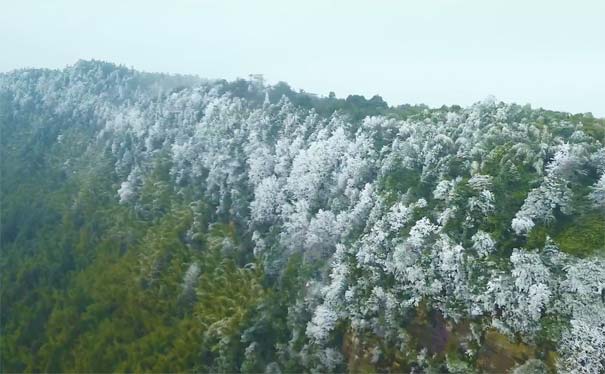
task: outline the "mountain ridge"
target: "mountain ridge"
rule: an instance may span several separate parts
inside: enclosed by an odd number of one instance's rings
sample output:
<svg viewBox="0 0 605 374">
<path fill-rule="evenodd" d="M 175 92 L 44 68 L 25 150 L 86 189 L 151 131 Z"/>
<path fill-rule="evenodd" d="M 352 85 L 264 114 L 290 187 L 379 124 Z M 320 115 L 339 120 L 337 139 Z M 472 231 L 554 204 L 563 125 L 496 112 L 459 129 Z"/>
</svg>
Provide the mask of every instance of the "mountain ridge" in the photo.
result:
<svg viewBox="0 0 605 374">
<path fill-rule="evenodd" d="M 287 84 L 265 85 L 257 80 L 224 81 L 142 72 L 102 62 L 82 61 L 65 70 L 26 70 L 0 74 L 2 302 L 2 369 L 9 371 L 294 371 L 493 371 L 542 369 L 599 373 L 605 367 L 597 352 L 604 352 L 605 286 L 605 120 L 588 115 L 556 112 L 486 99 L 468 107 L 390 106 L 378 96 L 320 97 L 292 90 Z"/>
</svg>

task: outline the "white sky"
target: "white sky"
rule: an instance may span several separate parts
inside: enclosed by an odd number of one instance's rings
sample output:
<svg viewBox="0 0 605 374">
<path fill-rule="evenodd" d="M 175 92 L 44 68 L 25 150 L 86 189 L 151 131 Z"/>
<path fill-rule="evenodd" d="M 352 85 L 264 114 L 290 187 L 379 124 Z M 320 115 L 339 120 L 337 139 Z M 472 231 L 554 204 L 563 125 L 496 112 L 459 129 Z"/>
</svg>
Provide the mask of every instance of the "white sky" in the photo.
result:
<svg viewBox="0 0 605 374">
<path fill-rule="evenodd" d="M 468 105 L 491 94 L 502 100 L 551 109 L 605 115 L 605 0 L 390 0 L 220 1 L 168 1 L 0 0 L 0 72 L 25 67 L 63 68 L 81 59 L 100 59 L 127 65 L 141 70 L 195 74 L 208 78 L 227 78 L 246 77 L 251 73 L 262 73 L 271 84 L 282 80 L 297 88 L 324 95 L 333 90 L 340 98 L 353 93 L 369 96 L 379 94 L 392 105 L 412 103 Z"/>
</svg>

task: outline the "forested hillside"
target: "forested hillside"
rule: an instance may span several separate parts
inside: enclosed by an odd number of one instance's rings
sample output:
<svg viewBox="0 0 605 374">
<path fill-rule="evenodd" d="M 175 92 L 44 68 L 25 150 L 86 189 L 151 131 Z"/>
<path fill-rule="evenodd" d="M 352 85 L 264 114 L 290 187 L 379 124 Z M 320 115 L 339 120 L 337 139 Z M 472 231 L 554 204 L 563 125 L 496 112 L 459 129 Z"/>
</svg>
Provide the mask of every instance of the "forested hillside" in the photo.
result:
<svg viewBox="0 0 605 374">
<path fill-rule="evenodd" d="M 573 115 L 486 99 L 469 107 L 388 106 L 380 96 L 321 97 L 292 89 L 286 84 L 268 85 L 261 80 L 211 81 L 195 77 L 145 73 L 103 62 L 83 60 L 63 70 L 22 70 L 0 74 L 1 297 L 0 368 L 1 372 L 417 372 L 552 372 L 605 373 L 605 121 L 588 114 Z"/>
</svg>

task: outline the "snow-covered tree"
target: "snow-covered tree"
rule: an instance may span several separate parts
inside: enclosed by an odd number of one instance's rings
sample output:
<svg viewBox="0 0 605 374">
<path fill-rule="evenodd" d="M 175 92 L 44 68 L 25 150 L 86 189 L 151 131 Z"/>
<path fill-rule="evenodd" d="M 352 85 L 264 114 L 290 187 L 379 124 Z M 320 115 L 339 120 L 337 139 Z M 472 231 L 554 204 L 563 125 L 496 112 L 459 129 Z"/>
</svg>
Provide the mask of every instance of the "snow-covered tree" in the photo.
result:
<svg viewBox="0 0 605 374">
<path fill-rule="evenodd" d="M 590 198 L 593 202 L 595 207 L 600 208 L 605 208 L 605 173 L 602 173 L 598 181 L 591 187 L 592 191 L 590 193 Z"/>
<path fill-rule="evenodd" d="M 573 319 L 570 321 L 571 329 L 563 333 L 560 344 L 559 352 L 562 358 L 558 361 L 558 368 L 564 372 L 573 373 L 602 373 L 605 369 L 605 363 L 603 358 L 605 357 L 605 324 L 593 325 L 580 320 Z"/>
</svg>

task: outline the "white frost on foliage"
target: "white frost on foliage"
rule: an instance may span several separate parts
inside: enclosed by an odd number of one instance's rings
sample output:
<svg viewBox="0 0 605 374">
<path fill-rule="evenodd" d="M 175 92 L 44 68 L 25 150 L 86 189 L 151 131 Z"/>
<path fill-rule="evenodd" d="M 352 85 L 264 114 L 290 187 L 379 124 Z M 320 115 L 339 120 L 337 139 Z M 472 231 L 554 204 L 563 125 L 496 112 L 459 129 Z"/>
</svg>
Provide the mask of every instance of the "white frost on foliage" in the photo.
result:
<svg viewBox="0 0 605 374">
<path fill-rule="evenodd" d="M 582 149 L 577 146 L 573 146 L 567 143 L 564 143 L 558 147 L 557 151 L 550 162 L 546 167 L 547 175 L 553 178 L 558 177 L 567 180 L 575 173 L 582 172 L 581 167 L 584 161 L 584 157 L 582 157 Z"/>
<path fill-rule="evenodd" d="M 530 218 L 526 216 L 517 214 L 517 217 L 513 218 L 511 226 L 517 235 L 527 235 L 535 225 L 534 221 Z"/>
<path fill-rule="evenodd" d="M 434 189 L 433 194 L 433 198 L 440 200 L 445 200 L 447 201 L 452 198 L 452 193 L 456 182 L 453 180 L 441 180 Z"/>
<path fill-rule="evenodd" d="M 304 244 L 308 255 L 312 255 L 323 258 L 330 254 L 330 250 L 334 248 L 340 237 L 341 232 L 342 232 L 334 215 L 331 211 L 325 211 L 320 209 L 314 217 L 310 221 L 306 238 Z"/>
<path fill-rule="evenodd" d="M 549 270 L 544 264 L 538 253 L 515 249 L 510 258 L 513 268 L 510 275 L 500 274 L 492 277 L 488 284 L 487 292 L 491 305 L 486 306 L 488 310 L 496 307 L 500 309 L 501 316 L 494 315 L 494 325 L 506 333 L 508 328 L 521 333 L 530 339 L 540 328 L 539 321 L 542 315 L 547 309 L 551 302 L 553 293 L 552 289 L 554 280 Z"/>
<path fill-rule="evenodd" d="M 489 234 L 481 230 L 480 229 L 477 233 L 473 235 L 472 239 L 473 243 L 473 249 L 478 253 L 480 257 L 484 257 L 490 254 L 494 251 L 495 247 L 495 242 Z"/>
<path fill-rule="evenodd" d="M 376 115 L 351 124 L 341 112 L 326 116 L 294 104 L 287 97 L 271 104 L 267 89 L 263 106 L 225 91 L 224 83 L 198 82 L 173 91 L 181 85 L 175 77 L 147 88 L 147 77 L 133 71 L 116 71 L 108 76 L 95 68 L 89 71 L 77 66 L 63 71 L 38 71 L 35 79 L 22 72 L 0 76 L 0 87 L 15 93 L 7 96 L 14 115 L 32 108 L 66 120 L 91 118 L 89 125 L 99 129 L 93 140 L 105 145 L 115 160 L 114 171 L 123 180 L 117 191 L 120 203 L 133 202 L 159 155 L 169 157 L 170 177 L 178 194 L 194 190 L 201 202 L 244 227 L 244 232 L 251 233 L 254 253 L 265 261 L 284 260 L 295 250 L 327 260 L 321 274 L 330 274 L 330 280 L 312 281 L 301 304 L 313 317 L 306 327 L 307 337 L 321 345 L 328 342 L 338 317 L 349 320 L 353 329 L 368 329 L 385 336 L 397 330 L 409 309 L 423 301 L 449 318 L 492 315 L 494 326 L 529 339 L 539 330 L 542 315 L 558 314 L 572 322 L 559 345 L 562 371 L 602 372 L 602 341 L 605 312 L 602 293 L 605 286 L 605 264 L 598 258 L 579 259 L 556 251 L 530 252 L 517 248 L 509 259 L 492 256 L 499 244 L 486 217 L 493 213 L 507 183 L 536 183 L 510 224 L 517 235 L 526 235 L 537 225 L 550 223 L 561 214 L 573 214 L 572 194 L 592 186 L 587 197 L 597 208 L 605 205 L 605 152 L 602 141 L 591 136 L 582 124 L 547 119 L 547 126 L 537 125 L 539 112 L 490 100 L 449 113 L 431 109 L 403 120 Z M 334 370 L 341 359 L 332 347 L 322 347 L 315 355 L 324 371 Z M 195 267 L 189 267 L 182 284 L 194 283 Z M 384 191 L 385 182 L 394 182 L 396 189 Z M 194 217 L 200 216 L 201 205 L 192 207 Z M 456 188 L 469 175 L 468 188 Z M 264 88 L 251 85 L 248 94 Z M 527 180 L 535 168 L 537 180 Z M 104 88 L 100 96 L 96 86 Z"/>
<path fill-rule="evenodd" d="M 337 366 L 343 364 L 344 358 L 340 351 L 331 347 L 321 349 L 317 354 L 319 359 L 320 366 L 316 368 L 311 372 L 331 372 L 335 370 Z M 320 371 L 314 371 L 318 369 Z"/>
<path fill-rule="evenodd" d="M 546 167 L 546 175 L 541 185 L 530 191 L 523 205 L 514 218 L 512 224 L 513 230 L 519 235 L 526 235 L 537 221 L 548 223 L 554 220 L 553 210 L 558 207 L 563 214 L 572 214 L 572 209 L 571 202 L 572 196 L 572 192 L 568 185 L 569 178 L 576 172 L 579 172 L 583 159 L 571 151 L 578 149 L 578 147 L 573 148 L 568 144 L 561 145 L 551 161 Z M 581 153 L 579 149 L 576 153 Z"/>
<path fill-rule="evenodd" d="M 119 197 L 120 204 L 124 204 L 132 200 L 136 195 L 141 182 L 140 170 L 136 168 L 131 171 L 126 181 L 122 182 L 120 187 L 117 192 Z"/>
<path fill-rule="evenodd" d="M 468 199 L 468 208 L 473 215 L 473 212 L 480 217 L 485 217 L 494 210 L 494 194 L 488 190 L 482 190 L 478 196 L 473 196 Z"/>
<path fill-rule="evenodd" d="M 469 179 L 468 183 L 471 188 L 477 191 L 489 190 L 492 184 L 492 177 L 488 175 L 486 175 L 476 174 Z"/>
<path fill-rule="evenodd" d="M 329 307 L 323 304 L 318 306 L 315 310 L 312 320 L 308 323 L 306 331 L 307 336 L 316 342 L 320 343 L 326 340 L 331 332 L 334 328 L 338 319 L 336 312 Z"/>
<path fill-rule="evenodd" d="M 589 196 L 593 203 L 596 208 L 605 208 L 605 171 L 600 177 L 598 181 L 591 187 L 591 191 Z"/>
<path fill-rule="evenodd" d="M 442 226 L 445 226 L 448 222 L 455 214 L 457 210 L 457 206 L 452 206 L 454 207 L 449 207 L 445 208 L 441 213 L 440 212 L 437 218 L 437 223 Z"/>
<path fill-rule="evenodd" d="M 190 265 L 184 275 L 182 283 L 183 293 L 187 294 L 192 292 L 195 286 L 199 276 L 201 272 L 201 268 L 197 262 L 190 263 Z"/>
<path fill-rule="evenodd" d="M 250 203 L 251 216 L 252 220 L 261 223 L 271 223 L 278 217 L 281 212 L 281 208 L 285 201 L 282 190 L 276 177 L 274 176 L 270 176 L 261 180 L 255 189 L 254 194 L 255 199 Z"/>
<path fill-rule="evenodd" d="M 605 371 L 605 363 L 602 359 L 605 355 L 605 261 L 599 258 L 575 259 L 564 268 L 567 277 L 561 282 L 561 289 L 563 294 L 562 303 L 562 309 L 571 315 L 571 328 L 564 332 L 558 348 L 561 358 L 558 363 L 561 370 L 568 372 L 581 373 L 599 373 Z"/>
<path fill-rule="evenodd" d="M 578 374 L 595 374 L 605 372 L 605 323 L 594 325 L 581 320 L 571 319 L 571 329 L 564 332 L 561 338 L 559 351 L 561 358 L 558 362 L 558 368 L 563 372 Z"/>
<path fill-rule="evenodd" d="M 566 278 L 561 284 L 565 306 L 570 309 L 575 317 L 595 322 L 605 321 L 605 303 L 603 299 L 603 292 L 605 289 L 605 260 L 598 258 L 588 258 L 586 259 L 579 259 L 565 266 L 565 270 Z"/>
<path fill-rule="evenodd" d="M 590 155 L 589 159 L 591 164 L 596 170 L 597 172 L 602 174 L 605 173 L 605 147 L 602 147 Z"/>
<path fill-rule="evenodd" d="M 433 224 L 432 224 L 428 218 L 424 217 L 417 221 L 411 229 L 408 237 L 406 241 L 407 245 L 412 249 L 420 249 L 423 244 L 428 237 L 432 234 L 436 233 L 439 227 Z"/>
</svg>

